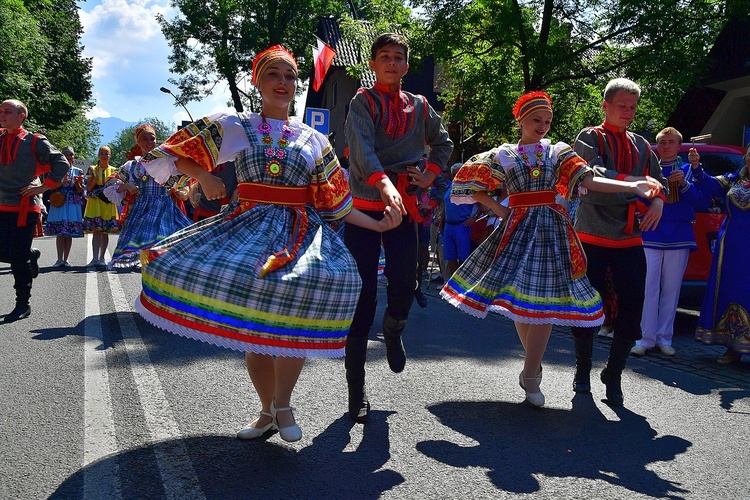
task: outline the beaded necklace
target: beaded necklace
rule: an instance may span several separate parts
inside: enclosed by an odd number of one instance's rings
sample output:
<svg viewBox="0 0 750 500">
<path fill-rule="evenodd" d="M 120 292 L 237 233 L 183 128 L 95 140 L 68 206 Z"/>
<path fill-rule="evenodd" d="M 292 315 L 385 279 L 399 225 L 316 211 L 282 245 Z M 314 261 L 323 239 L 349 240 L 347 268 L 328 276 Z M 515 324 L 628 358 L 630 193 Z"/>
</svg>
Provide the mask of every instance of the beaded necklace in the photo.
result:
<svg viewBox="0 0 750 500">
<path fill-rule="evenodd" d="M 289 144 L 294 132 L 289 126 L 289 119 L 287 119 L 281 130 L 282 136 L 278 139 L 276 148 L 273 147 L 273 140 L 270 135 L 271 126 L 267 121 L 264 113 L 261 112 L 262 122 L 258 125 L 258 129 L 263 135 L 262 142 L 266 147 L 264 151 L 268 161 L 266 165 L 266 170 L 268 174 L 274 177 L 279 176 L 282 172 L 283 168 L 282 161 L 286 158 L 287 154 L 284 150 Z"/>
<path fill-rule="evenodd" d="M 137 177 L 140 177 L 141 181 L 146 182 L 148 179 L 148 174 L 147 170 L 143 167 L 141 165 L 140 161 L 137 161 L 134 168 L 134 171 Z"/>
<path fill-rule="evenodd" d="M 526 147 L 522 144 L 517 145 L 516 151 L 527 167 L 532 178 L 538 178 L 541 174 L 541 168 L 543 165 L 544 149 L 541 143 L 537 143 L 534 148 L 535 150 L 536 163 L 532 166 Z"/>
</svg>

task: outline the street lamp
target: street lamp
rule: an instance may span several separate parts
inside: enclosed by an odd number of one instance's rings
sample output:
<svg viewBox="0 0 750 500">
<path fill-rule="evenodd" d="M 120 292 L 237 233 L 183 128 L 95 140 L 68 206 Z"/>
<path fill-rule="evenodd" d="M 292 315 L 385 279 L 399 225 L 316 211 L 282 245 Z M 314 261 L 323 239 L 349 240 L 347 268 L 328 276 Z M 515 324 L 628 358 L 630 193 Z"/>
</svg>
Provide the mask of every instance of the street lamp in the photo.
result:
<svg viewBox="0 0 750 500">
<path fill-rule="evenodd" d="M 160 87 L 159 91 L 169 94 L 176 100 L 174 101 L 178 103 L 185 109 L 192 123 L 194 120 L 186 106 L 175 96 L 171 90 L 165 87 Z"/>
</svg>

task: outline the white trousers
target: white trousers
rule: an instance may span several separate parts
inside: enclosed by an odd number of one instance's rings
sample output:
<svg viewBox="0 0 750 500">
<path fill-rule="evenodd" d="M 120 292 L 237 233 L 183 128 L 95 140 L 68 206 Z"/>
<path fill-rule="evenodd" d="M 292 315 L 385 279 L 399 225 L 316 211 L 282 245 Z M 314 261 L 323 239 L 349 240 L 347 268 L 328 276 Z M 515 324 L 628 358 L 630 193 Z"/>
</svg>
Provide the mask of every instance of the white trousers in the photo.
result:
<svg viewBox="0 0 750 500">
<path fill-rule="evenodd" d="M 682 280 L 686 268 L 690 250 L 686 249 L 670 250 L 661 250 L 650 248 L 644 248 L 647 265 L 647 272 L 645 286 L 644 304 L 641 323 L 642 339 L 636 343 L 649 349 L 662 345 L 671 345 L 674 324 Z"/>
</svg>

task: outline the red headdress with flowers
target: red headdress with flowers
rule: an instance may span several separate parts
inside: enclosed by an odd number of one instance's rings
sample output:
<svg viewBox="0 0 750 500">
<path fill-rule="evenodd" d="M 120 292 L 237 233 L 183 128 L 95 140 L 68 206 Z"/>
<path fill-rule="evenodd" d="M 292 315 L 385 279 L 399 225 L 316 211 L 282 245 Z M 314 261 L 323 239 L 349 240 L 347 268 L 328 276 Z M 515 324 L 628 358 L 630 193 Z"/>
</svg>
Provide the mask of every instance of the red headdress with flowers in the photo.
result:
<svg viewBox="0 0 750 500">
<path fill-rule="evenodd" d="M 137 142 L 141 134 L 145 132 L 150 132 L 156 136 L 156 132 L 154 127 L 150 124 L 146 123 L 140 125 L 135 129 L 134 134 L 136 142 Z"/>
<path fill-rule="evenodd" d="M 133 160 L 136 156 L 140 156 L 143 154 L 141 148 L 137 143 L 140 135 L 146 132 L 150 132 L 156 136 L 156 129 L 150 124 L 147 123 L 139 125 L 134 132 L 134 136 L 136 141 L 136 145 L 125 155 L 128 160 Z"/>
<path fill-rule="evenodd" d="M 252 81 L 254 85 L 258 86 L 258 80 L 260 76 L 266 70 L 268 66 L 274 62 L 280 61 L 288 64 L 294 69 L 295 73 L 298 73 L 298 67 L 294 55 L 287 49 L 281 45 L 275 45 L 257 54 L 253 62 L 252 69 Z"/>
<path fill-rule="evenodd" d="M 519 123 L 532 113 L 539 110 L 546 110 L 552 113 L 551 100 L 548 94 L 542 91 L 535 91 L 524 94 L 520 97 L 515 104 L 513 110 L 513 114 Z"/>
</svg>

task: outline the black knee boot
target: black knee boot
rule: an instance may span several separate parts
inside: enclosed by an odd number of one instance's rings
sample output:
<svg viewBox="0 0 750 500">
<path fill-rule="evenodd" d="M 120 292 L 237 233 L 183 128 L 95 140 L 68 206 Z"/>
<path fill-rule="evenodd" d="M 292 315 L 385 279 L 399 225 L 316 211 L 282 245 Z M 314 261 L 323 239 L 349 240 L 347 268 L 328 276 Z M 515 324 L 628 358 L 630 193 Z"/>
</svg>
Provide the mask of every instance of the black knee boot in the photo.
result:
<svg viewBox="0 0 750 500">
<path fill-rule="evenodd" d="M 365 387 L 365 366 L 367 346 L 367 337 L 356 337 L 348 336 L 345 351 L 345 360 L 346 376 L 348 388 L 348 409 L 350 418 L 359 423 L 363 423 L 368 420 L 370 411 L 370 404 L 367 398 Z"/>
<path fill-rule="evenodd" d="M 574 336 L 576 363 L 576 367 L 573 384 L 573 389 L 575 393 L 588 394 L 591 392 L 590 381 L 590 371 L 592 366 L 593 336 L 582 338 Z"/>
<path fill-rule="evenodd" d="M 396 373 L 403 371 L 406 361 L 406 356 L 402 340 L 402 333 L 406 325 L 407 320 L 397 320 L 391 317 L 386 309 L 383 320 L 383 333 L 386 346 L 386 350 L 388 363 L 391 370 Z"/>
<path fill-rule="evenodd" d="M 624 400 L 621 385 L 621 376 L 626 364 L 627 358 L 635 342 L 626 338 L 615 336 L 613 339 L 607 364 L 601 374 L 601 380 L 606 386 L 606 400 L 603 401 L 610 406 L 616 407 L 623 406 Z"/>
</svg>

